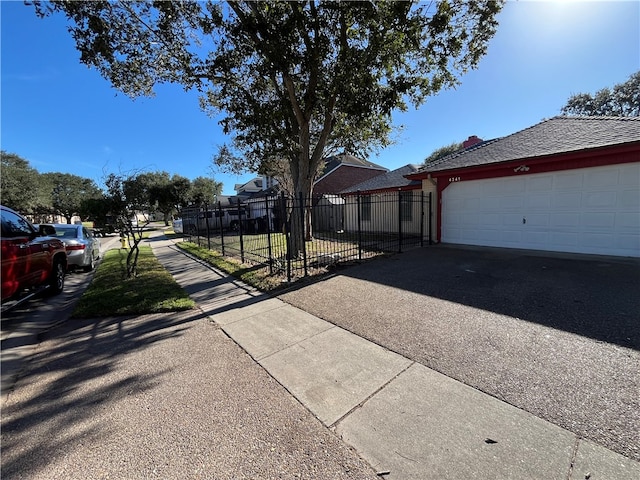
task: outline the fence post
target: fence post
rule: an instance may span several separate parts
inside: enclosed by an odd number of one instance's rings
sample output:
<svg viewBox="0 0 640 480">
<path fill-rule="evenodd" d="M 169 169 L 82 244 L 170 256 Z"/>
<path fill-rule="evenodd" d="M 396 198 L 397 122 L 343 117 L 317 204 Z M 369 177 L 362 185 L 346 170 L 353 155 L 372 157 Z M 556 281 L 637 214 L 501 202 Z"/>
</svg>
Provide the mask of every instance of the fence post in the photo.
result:
<svg viewBox="0 0 640 480">
<path fill-rule="evenodd" d="M 269 208 L 269 197 L 265 195 L 265 201 L 266 223 L 267 235 L 268 253 L 268 257 L 269 271 L 271 276 L 273 273 L 273 261 L 274 261 L 273 257 L 271 241 L 271 227 L 270 222 L 271 218 Z"/>
<path fill-rule="evenodd" d="M 291 256 L 290 233 L 290 218 L 288 214 L 288 209 L 287 200 L 284 191 L 281 194 L 281 207 L 283 215 L 282 217 L 284 234 L 285 236 L 286 248 L 287 274 L 287 280 L 290 284 L 291 280 Z"/>
<path fill-rule="evenodd" d="M 207 246 L 208 250 L 211 250 L 210 226 L 209 221 L 209 214 L 208 203 L 205 202 L 204 207 L 205 205 L 205 214 L 204 212 L 205 218 L 205 227 L 207 238 Z"/>
<path fill-rule="evenodd" d="M 220 228 L 221 242 L 221 252 L 222 256 L 225 256 L 224 234 L 223 217 L 223 212 L 220 201 L 218 201 L 219 224 Z"/>
<path fill-rule="evenodd" d="M 307 258 L 306 247 L 306 228 L 305 221 L 306 217 L 305 213 L 306 205 L 302 191 L 299 194 L 300 209 L 302 232 L 301 230 L 302 238 L 303 261 L 304 275 L 305 277 L 308 276 Z"/>
<path fill-rule="evenodd" d="M 242 224 L 242 218 L 243 220 L 241 209 L 240 200 L 238 197 L 237 201 L 238 221 L 238 228 L 240 244 L 240 248 L 241 262 L 243 263 L 245 262 L 244 253 L 243 233 Z"/>
<path fill-rule="evenodd" d="M 399 188 L 398 191 L 398 253 L 402 253 L 402 192 Z"/>
<path fill-rule="evenodd" d="M 358 260 L 361 261 L 362 259 L 362 240 L 361 217 L 361 201 L 360 190 L 357 193 L 357 218 L 358 240 Z"/>
<path fill-rule="evenodd" d="M 429 216 L 428 214 L 429 221 L 428 225 L 429 239 L 429 245 L 433 245 L 432 238 L 432 192 L 429 192 Z"/>
<path fill-rule="evenodd" d="M 424 224 L 425 220 L 424 209 L 424 192 L 422 189 L 420 192 L 420 205 L 421 209 L 420 218 L 420 246 L 424 248 Z"/>
</svg>

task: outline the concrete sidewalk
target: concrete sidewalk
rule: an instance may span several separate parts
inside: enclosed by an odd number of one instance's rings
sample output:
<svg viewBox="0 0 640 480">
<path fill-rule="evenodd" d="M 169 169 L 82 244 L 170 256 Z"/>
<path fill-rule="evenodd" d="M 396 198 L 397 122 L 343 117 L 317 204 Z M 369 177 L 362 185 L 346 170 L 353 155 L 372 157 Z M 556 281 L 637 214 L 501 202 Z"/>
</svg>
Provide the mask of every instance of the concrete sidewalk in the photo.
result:
<svg viewBox="0 0 640 480">
<path fill-rule="evenodd" d="M 281 301 L 263 294 L 183 254 L 171 241 L 154 238 L 150 242 L 157 257 L 213 321 L 321 421 L 370 463 L 381 477 L 391 479 L 449 479 L 472 478 L 510 479 L 640 479 L 640 464 L 541 419 L 423 366 Z"/>
</svg>

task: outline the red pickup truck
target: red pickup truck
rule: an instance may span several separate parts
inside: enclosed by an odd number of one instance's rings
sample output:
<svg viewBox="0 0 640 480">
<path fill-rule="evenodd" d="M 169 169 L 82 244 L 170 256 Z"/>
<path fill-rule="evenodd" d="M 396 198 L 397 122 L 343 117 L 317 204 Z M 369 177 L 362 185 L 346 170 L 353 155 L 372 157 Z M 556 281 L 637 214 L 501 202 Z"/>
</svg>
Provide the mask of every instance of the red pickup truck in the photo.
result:
<svg viewBox="0 0 640 480">
<path fill-rule="evenodd" d="M 63 291 L 67 262 L 67 257 L 64 244 L 60 240 L 48 235 L 55 235 L 55 228 L 43 225 L 38 230 L 25 218 L 13 210 L 4 206 L 0 206 L 1 222 L 1 289 L 2 309 L 5 310 L 8 302 L 16 300 L 20 302 L 45 289 L 55 294 Z"/>
</svg>

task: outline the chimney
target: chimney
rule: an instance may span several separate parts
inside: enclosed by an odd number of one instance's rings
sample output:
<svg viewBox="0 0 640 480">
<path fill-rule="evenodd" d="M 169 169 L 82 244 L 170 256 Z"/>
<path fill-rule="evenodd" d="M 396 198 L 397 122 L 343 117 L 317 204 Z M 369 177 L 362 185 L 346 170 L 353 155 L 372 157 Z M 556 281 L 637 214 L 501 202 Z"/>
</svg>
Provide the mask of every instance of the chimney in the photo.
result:
<svg viewBox="0 0 640 480">
<path fill-rule="evenodd" d="M 473 135 L 463 142 L 463 148 L 466 149 L 475 145 L 479 143 L 483 142 L 483 140 L 477 136 Z"/>
</svg>

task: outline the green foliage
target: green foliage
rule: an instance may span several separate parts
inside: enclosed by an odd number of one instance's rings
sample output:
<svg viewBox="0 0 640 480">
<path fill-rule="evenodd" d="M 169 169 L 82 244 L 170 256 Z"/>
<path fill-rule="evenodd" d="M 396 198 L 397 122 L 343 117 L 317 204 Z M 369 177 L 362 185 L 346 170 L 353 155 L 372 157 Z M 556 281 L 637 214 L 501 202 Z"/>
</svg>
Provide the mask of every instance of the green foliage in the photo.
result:
<svg viewBox="0 0 640 480">
<path fill-rule="evenodd" d="M 222 161 L 240 157 L 246 171 L 258 171 L 264 161 L 286 158 L 295 193 L 309 194 L 312 186 L 312 175 L 324 159 L 326 150 L 339 149 L 362 156 L 393 141 L 391 112 L 421 105 L 429 95 L 456 85 L 461 74 L 476 67 L 497 27 L 496 16 L 503 6 L 503 1 L 474 2 L 453 0 L 436 2 L 320 2 L 316 1 L 158 2 L 79 2 L 57 1 L 35 4 L 37 15 L 44 16 L 58 11 L 66 15 L 83 63 L 98 70 L 112 85 L 130 96 L 153 95 L 154 84 L 170 82 L 202 91 L 202 108 L 220 116 L 224 133 L 232 135 L 231 154 L 216 157 Z"/>
<path fill-rule="evenodd" d="M 463 148 L 462 142 L 454 142 L 450 144 L 439 148 L 435 150 L 428 156 L 424 159 L 423 165 L 427 165 L 436 161 L 442 158 Z"/>
<path fill-rule="evenodd" d="M 627 81 L 623 83 L 615 85 L 612 90 L 606 87 L 598 91 L 593 95 L 586 93 L 581 93 L 573 95 L 568 99 L 567 103 L 561 110 L 562 114 L 571 115 L 604 116 L 640 116 L 640 71 L 631 75 Z"/>
<path fill-rule="evenodd" d="M 214 179 L 206 177 L 198 177 L 193 180 L 189 197 L 192 202 L 198 205 L 208 204 L 212 204 L 217 196 L 221 194 L 223 186 L 221 182 L 216 182 Z"/>
<path fill-rule="evenodd" d="M 93 180 L 70 174 L 54 172 L 41 174 L 42 185 L 46 185 L 46 189 L 51 200 L 52 213 L 66 217 L 67 223 L 71 223 L 71 218 L 76 215 L 80 214 L 84 201 L 101 197 L 101 192 Z"/>
<path fill-rule="evenodd" d="M 111 250 L 106 253 L 96 272 L 90 285 L 79 301 L 73 313 L 73 317 L 99 317 L 115 315 L 125 315 L 142 314 L 188 310 L 194 308 L 195 304 L 167 271 L 163 268 L 155 257 L 150 247 L 141 247 L 138 263 L 138 275 L 134 278 L 126 278 L 126 261 L 127 253 L 123 250 Z"/>
<path fill-rule="evenodd" d="M 30 166 L 29 162 L 16 154 L 7 152 L 2 149 L 1 154 L 0 188 L 2 204 L 18 211 L 25 213 L 32 213 L 38 202 L 39 173 Z"/>
<path fill-rule="evenodd" d="M 165 224 L 167 225 L 171 215 L 180 210 L 181 206 L 187 204 L 189 192 L 191 188 L 191 184 L 190 180 L 179 175 L 169 176 L 168 172 L 160 172 L 155 175 L 154 180 L 149 187 L 150 202 L 160 212 L 164 215 Z"/>
</svg>

